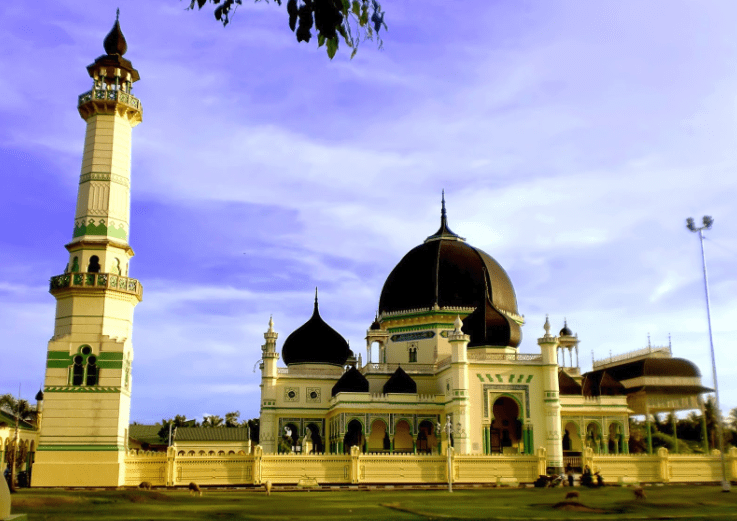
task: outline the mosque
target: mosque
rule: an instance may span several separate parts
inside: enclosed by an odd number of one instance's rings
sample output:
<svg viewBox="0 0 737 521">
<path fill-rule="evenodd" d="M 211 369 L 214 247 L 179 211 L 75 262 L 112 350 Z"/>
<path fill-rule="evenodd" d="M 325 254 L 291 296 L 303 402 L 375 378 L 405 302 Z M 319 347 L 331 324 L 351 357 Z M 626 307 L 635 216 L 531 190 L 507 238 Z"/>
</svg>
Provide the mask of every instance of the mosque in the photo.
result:
<svg viewBox="0 0 737 521">
<path fill-rule="evenodd" d="M 49 343 L 43 392 L 39 396 L 43 414 L 34 438 L 32 486 L 119 486 L 148 480 L 155 484 L 175 484 L 193 480 L 208 484 L 259 483 L 266 479 L 288 482 L 311 476 L 322 482 L 444 481 L 444 456 L 456 458 L 455 480 L 534 479 L 541 472 L 581 466 L 593 454 L 629 465 L 627 472 L 635 472 L 650 460 L 627 458 L 630 415 L 699 408 L 704 391 L 696 365 L 672 356 L 669 347 L 648 348 L 594 363 L 593 371 L 582 374 L 578 366 L 578 339 L 564 323 L 557 335 L 546 319 L 536 353 L 520 353 L 524 317 L 519 313 L 513 282 L 494 258 L 451 231 L 443 198 L 439 228 L 407 253 L 389 274 L 381 292 L 377 315 L 366 331 L 366 360 L 352 352 L 346 340 L 321 318 L 317 293 L 312 316 L 281 343 L 271 320 L 261 350 L 260 441 L 214 439 L 182 428 L 165 452 L 139 453 L 129 430 L 131 392 L 133 388 L 132 312 L 143 296 L 141 283 L 128 274 L 134 252 L 129 244 L 130 196 L 130 158 L 132 129 L 142 121 L 142 105 L 132 92 L 139 73 L 125 56 L 127 44 L 117 20 L 104 41 L 105 52 L 87 67 L 92 87 L 79 96 L 77 109 L 87 124 L 73 231 L 66 270 L 50 279 L 50 292 L 57 301 L 54 333 Z M 7 451 L 13 432 L 0 422 L 0 447 Z M 368 455 L 379 459 L 373 468 Z"/>
</svg>

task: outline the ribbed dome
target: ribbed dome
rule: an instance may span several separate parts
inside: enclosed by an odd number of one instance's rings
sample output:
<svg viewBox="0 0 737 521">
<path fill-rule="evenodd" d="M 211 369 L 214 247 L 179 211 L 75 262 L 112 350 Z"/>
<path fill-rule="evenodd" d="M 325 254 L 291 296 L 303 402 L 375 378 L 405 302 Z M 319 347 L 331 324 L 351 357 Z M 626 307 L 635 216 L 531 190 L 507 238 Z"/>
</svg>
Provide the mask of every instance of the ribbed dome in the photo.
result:
<svg viewBox="0 0 737 521">
<path fill-rule="evenodd" d="M 338 365 L 343 366 L 351 353 L 347 342 L 339 333 L 322 320 L 319 313 L 316 293 L 313 315 L 308 321 L 289 335 L 283 345 L 281 354 L 285 364 L 313 363 Z"/>
<path fill-rule="evenodd" d="M 417 392 L 416 382 L 399 366 L 397 369 L 385 384 L 382 391 L 385 394 L 396 393 L 413 394 Z"/>
<path fill-rule="evenodd" d="M 332 388 L 332 397 L 341 392 L 356 392 L 369 393 L 369 382 L 355 367 L 351 367 L 348 371 L 346 371 Z"/>
<path fill-rule="evenodd" d="M 436 305 L 440 307 L 475 307 L 480 315 L 471 321 L 473 325 L 465 321 L 464 332 L 471 335 L 470 345 L 503 345 L 518 346 L 521 339 L 521 331 L 518 324 L 503 314 L 502 310 L 518 316 L 516 296 L 511 282 L 505 270 L 489 254 L 471 246 L 448 228 L 445 207 L 443 200 L 440 229 L 423 243 L 406 254 L 388 276 L 380 295 L 379 312 L 384 313 L 430 308 Z M 498 339 L 508 339 L 500 343 Z"/>
<path fill-rule="evenodd" d="M 118 18 L 119 16 L 119 10 L 118 10 L 114 26 L 105 38 L 103 43 L 105 51 L 109 55 L 117 54 L 123 56 L 127 51 L 127 43 L 120 27 Z"/>
</svg>

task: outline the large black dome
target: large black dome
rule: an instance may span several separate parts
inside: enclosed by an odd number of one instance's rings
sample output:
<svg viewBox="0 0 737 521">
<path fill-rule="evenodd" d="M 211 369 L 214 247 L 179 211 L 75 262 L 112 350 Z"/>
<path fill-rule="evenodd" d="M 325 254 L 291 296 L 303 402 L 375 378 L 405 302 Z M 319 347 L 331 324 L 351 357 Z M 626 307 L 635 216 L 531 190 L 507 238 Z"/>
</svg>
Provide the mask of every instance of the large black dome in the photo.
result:
<svg viewBox="0 0 737 521">
<path fill-rule="evenodd" d="M 448 228 L 445 206 L 443 201 L 440 230 L 406 254 L 388 276 L 381 293 L 379 307 L 380 313 L 388 313 L 438 307 L 463 307 L 476 308 L 477 312 L 464 326 L 463 331 L 472 337 L 469 345 L 508 345 L 516 347 L 521 339 L 520 326 L 502 312 L 518 315 L 516 296 L 510 278 L 500 264 L 485 252 L 468 244 Z"/>
<path fill-rule="evenodd" d="M 282 358 L 287 365 L 293 364 L 306 363 L 333 364 L 343 366 L 350 354 L 350 350 L 347 341 L 320 317 L 316 294 L 313 315 L 309 320 L 289 335 L 283 345 L 281 352 Z"/>
</svg>

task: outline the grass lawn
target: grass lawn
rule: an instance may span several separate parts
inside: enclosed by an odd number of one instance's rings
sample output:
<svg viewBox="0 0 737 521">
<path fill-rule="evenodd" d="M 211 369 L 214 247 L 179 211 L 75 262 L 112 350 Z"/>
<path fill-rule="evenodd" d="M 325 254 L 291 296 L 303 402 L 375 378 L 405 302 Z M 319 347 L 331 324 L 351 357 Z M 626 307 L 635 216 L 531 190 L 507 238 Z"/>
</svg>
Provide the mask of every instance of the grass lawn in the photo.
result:
<svg viewBox="0 0 737 521">
<path fill-rule="evenodd" d="M 631 488 L 607 487 L 600 489 L 575 488 L 580 494 L 580 503 L 591 509 L 583 511 L 557 509 L 553 506 L 564 500 L 568 488 L 544 489 L 491 489 L 457 490 L 451 493 L 435 490 L 391 490 L 312 492 L 273 492 L 271 497 L 253 489 L 217 490 L 205 489 L 203 497 L 190 497 L 186 490 L 161 490 L 76 491 L 23 489 L 13 496 L 13 513 L 28 513 L 30 521 L 53 520 L 105 521 L 110 520 L 292 520 L 307 521 L 350 520 L 498 519 L 737 519 L 737 491 L 723 494 L 718 486 L 665 486 L 661 487 L 646 487 L 647 501 L 635 501 Z"/>
</svg>

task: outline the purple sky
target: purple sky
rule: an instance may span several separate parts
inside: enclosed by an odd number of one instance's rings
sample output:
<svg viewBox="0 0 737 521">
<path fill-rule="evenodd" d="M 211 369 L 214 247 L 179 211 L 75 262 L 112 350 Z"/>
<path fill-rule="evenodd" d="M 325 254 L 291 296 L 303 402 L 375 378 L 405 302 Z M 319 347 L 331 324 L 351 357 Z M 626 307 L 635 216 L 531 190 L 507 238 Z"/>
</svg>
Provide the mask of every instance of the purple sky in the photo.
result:
<svg viewBox="0 0 737 521">
<path fill-rule="evenodd" d="M 685 230 L 685 217 L 715 216 L 715 224 L 706 241 L 722 409 L 737 407 L 737 146 L 737 36 L 737 3 L 680 1 L 384 1 L 388 26 L 383 51 L 366 41 L 352 61 L 343 46 L 332 63 L 316 44 L 296 44 L 282 6 L 245 3 L 225 30 L 206 12 L 188 13 L 179 0 L 56 0 L 52 2 L 0 2 L 0 166 L 5 192 L 0 209 L 5 225 L 0 233 L 0 393 L 18 391 L 31 398 L 43 380 L 46 343 L 52 334 L 55 301 L 47 291 L 48 277 L 63 272 L 71 237 L 85 126 L 76 110 L 76 96 L 91 87 L 85 68 L 99 55 L 119 5 L 130 58 L 142 77 L 133 90 L 144 105 L 144 122 L 133 130 L 131 246 L 137 251 L 129 273 L 144 284 L 144 300 L 135 310 L 132 420 L 151 423 L 178 413 L 193 417 L 239 410 L 243 418 L 258 416 L 259 375 L 252 372 L 271 313 L 280 336 L 278 345 L 311 315 L 314 287 L 319 285 L 321 315 L 365 357 L 365 331 L 372 321 L 384 279 L 404 254 L 437 229 L 441 188 L 446 190 L 450 228 L 496 258 L 511 276 L 526 323 L 521 350 L 535 353 L 546 312 L 557 332 L 565 318 L 581 340 L 581 369 L 591 368 L 591 351 L 597 359 L 647 346 L 648 332 L 654 345 L 666 344 L 671 333 L 674 355 L 690 359 L 700 366 L 705 386 L 712 383 L 698 236 Z"/>
</svg>

